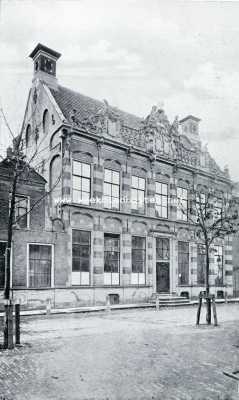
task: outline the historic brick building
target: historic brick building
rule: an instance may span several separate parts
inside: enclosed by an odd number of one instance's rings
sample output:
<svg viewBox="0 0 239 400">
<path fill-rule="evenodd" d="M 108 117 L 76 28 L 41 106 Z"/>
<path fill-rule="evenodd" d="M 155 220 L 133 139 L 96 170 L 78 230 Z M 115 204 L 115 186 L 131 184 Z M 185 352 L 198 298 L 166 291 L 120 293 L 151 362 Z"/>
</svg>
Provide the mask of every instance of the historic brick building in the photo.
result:
<svg viewBox="0 0 239 400">
<path fill-rule="evenodd" d="M 59 85 L 56 76 L 56 64 L 60 54 L 40 44 L 30 54 L 34 64 L 34 76 L 28 99 L 23 125 L 24 149 L 29 160 L 35 151 L 34 166 L 45 179 L 49 198 L 45 205 L 45 243 L 50 243 L 55 256 L 51 263 L 52 279 L 46 286 L 36 283 L 34 287 L 29 285 L 29 268 L 24 271 L 26 288 L 18 291 L 19 296 L 25 296 L 30 303 L 32 298 L 45 299 L 49 297 L 54 305 L 81 305 L 105 303 L 107 296 L 111 294 L 116 301 L 129 303 L 148 300 L 154 292 L 166 292 L 179 295 L 186 292 L 191 297 L 197 296 L 204 287 L 205 279 L 204 272 L 205 258 L 202 247 L 189 220 L 191 193 L 197 186 L 217 188 L 220 197 L 231 192 L 231 183 L 227 170 L 222 171 L 211 157 L 206 148 L 202 148 L 199 133 L 199 118 L 188 116 L 180 121 L 169 122 L 163 110 L 154 107 L 145 120 L 110 106 L 107 102 L 95 100 Z M 224 241 L 218 240 L 211 255 L 210 281 L 211 291 L 217 294 L 219 290 L 232 296 L 232 257 L 231 238 Z M 29 240 L 39 242 L 40 238 L 34 238 L 29 232 L 30 237 L 25 233 L 25 241 L 20 245 L 27 248 Z M 186 215 L 177 205 L 178 197 L 185 207 Z"/>
</svg>

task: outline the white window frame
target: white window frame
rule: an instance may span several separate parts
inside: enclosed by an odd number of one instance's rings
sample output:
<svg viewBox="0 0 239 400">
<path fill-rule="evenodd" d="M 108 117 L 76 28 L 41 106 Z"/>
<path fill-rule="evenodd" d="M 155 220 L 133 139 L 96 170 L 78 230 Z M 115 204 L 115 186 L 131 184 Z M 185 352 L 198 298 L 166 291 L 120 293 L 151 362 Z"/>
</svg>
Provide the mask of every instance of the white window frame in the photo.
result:
<svg viewBox="0 0 239 400">
<path fill-rule="evenodd" d="M 52 255 L 51 260 L 52 264 L 51 265 L 51 286 L 47 287 L 46 288 L 54 288 L 54 262 L 55 258 L 54 249 L 54 244 L 48 243 L 30 242 L 28 243 L 27 244 L 27 272 L 26 270 L 27 277 L 26 275 L 27 288 L 34 290 L 38 290 L 45 289 L 45 288 L 30 288 L 29 285 L 29 269 L 30 271 L 29 265 L 30 245 L 49 246 L 51 246 L 52 249 L 51 254 Z"/>
<path fill-rule="evenodd" d="M 121 180 L 120 171 L 105 167 L 104 170 L 103 189 L 103 205 L 105 209 L 113 210 L 118 211 L 120 210 L 120 184 Z M 111 172 L 112 173 L 114 172 L 118 174 L 119 182 L 118 184 L 113 183 L 113 180 L 110 182 L 105 181 L 105 172 L 106 170 Z M 112 195 L 112 187 L 113 185 L 117 186 L 119 191 L 118 200 L 118 208 L 116 208 L 112 207 L 112 201 L 113 199 L 117 199 L 117 197 L 113 196 Z M 111 190 L 111 195 L 109 196 L 105 194 L 105 184 L 110 184 Z M 110 207 L 107 207 L 105 204 L 105 198 L 110 199 Z"/>
<path fill-rule="evenodd" d="M 72 175 L 71 194 L 71 198 L 73 203 L 78 204 L 85 206 L 90 206 L 91 204 L 92 183 L 93 182 L 92 175 L 93 168 L 92 167 L 92 163 L 74 159 L 72 161 Z M 84 204 L 84 202 L 78 202 L 74 200 L 74 190 L 81 192 L 81 199 L 82 197 L 82 192 L 88 193 L 87 192 L 80 190 L 74 188 L 73 182 L 73 178 L 74 176 L 82 178 L 88 179 L 90 184 L 89 193 L 89 202 L 88 204 Z M 89 165 L 90 169 L 90 177 L 85 177 L 81 175 L 78 175 L 74 174 L 74 164 L 75 162 L 83 164 Z"/>
<path fill-rule="evenodd" d="M 165 219 L 168 219 L 168 211 L 169 199 L 169 195 L 168 184 L 164 182 L 156 181 L 155 184 L 155 208 L 157 217 Z M 167 201 L 167 205 L 166 207 L 162 205 L 162 204 L 159 206 L 161 210 L 166 208 L 167 212 L 167 216 L 165 217 L 161 215 L 159 215 L 160 213 L 158 211 L 156 199 L 156 195 L 157 196 L 161 197 L 161 202 L 162 200 L 162 199 L 166 197 Z M 161 185 L 161 189 L 163 184 L 164 185 L 167 187 L 167 193 L 166 195 L 162 193 L 162 189 L 160 194 L 158 191 L 157 193 L 156 189 L 157 183 Z"/>
<path fill-rule="evenodd" d="M 30 227 L 30 197 L 31 196 L 27 195 L 16 193 L 15 195 L 15 199 L 16 201 L 16 197 L 21 197 L 27 199 L 27 226 L 23 228 L 19 227 L 19 229 L 29 229 Z M 10 193 L 9 198 L 9 213 L 10 215 L 11 199 L 12 193 Z M 14 220 L 13 224 L 18 224 L 15 221 L 15 217 Z M 16 202 L 15 204 L 15 208 L 16 208 Z M 14 210 L 14 215 L 15 213 L 15 209 Z"/>
</svg>

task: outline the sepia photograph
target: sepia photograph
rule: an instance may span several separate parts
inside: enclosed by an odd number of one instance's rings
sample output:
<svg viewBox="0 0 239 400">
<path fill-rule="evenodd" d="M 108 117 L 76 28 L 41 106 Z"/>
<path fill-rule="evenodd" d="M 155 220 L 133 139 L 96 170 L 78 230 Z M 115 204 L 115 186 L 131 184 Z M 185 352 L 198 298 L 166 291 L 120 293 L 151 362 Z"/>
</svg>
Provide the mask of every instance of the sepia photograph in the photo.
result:
<svg viewBox="0 0 239 400">
<path fill-rule="evenodd" d="M 192 0 L 0 0 L 0 400 L 239 400 L 239 57 L 239 1 Z"/>
</svg>

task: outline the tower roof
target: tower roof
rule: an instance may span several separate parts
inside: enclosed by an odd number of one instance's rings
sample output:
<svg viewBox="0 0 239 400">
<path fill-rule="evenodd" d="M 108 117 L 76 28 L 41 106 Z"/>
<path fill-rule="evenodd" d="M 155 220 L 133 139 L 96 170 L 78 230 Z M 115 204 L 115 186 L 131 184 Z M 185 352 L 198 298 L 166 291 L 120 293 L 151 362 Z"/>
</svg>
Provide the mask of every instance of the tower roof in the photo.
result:
<svg viewBox="0 0 239 400">
<path fill-rule="evenodd" d="M 41 44 L 42 43 L 38 43 L 36 47 L 34 49 L 30 54 L 29 57 L 33 59 L 34 59 L 36 55 L 39 51 L 43 51 L 43 52 L 47 53 L 52 56 L 56 59 L 58 59 L 62 56 L 61 55 L 59 52 L 55 52 L 57 51 L 51 49 L 46 46 Z"/>
</svg>

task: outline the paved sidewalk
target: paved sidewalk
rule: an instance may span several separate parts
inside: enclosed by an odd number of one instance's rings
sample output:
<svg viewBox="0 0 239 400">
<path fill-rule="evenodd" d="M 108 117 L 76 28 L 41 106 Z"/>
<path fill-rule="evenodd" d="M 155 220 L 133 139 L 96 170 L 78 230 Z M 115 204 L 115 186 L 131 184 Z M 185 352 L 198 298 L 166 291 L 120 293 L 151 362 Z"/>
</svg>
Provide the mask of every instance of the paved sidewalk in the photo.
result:
<svg viewBox="0 0 239 400">
<path fill-rule="evenodd" d="M 220 327 L 195 326 L 196 308 L 188 307 L 177 309 L 162 309 L 158 311 L 151 309 L 140 309 L 109 311 L 86 314 L 76 314 L 22 317 L 22 339 L 24 346 L 11 352 L 0 352 L 0 397 L 5 395 L 5 400 L 136 400 L 203 400 L 228 399 L 238 399 L 236 384 L 222 374 L 224 369 L 231 370 L 234 364 L 239 365 L 239 304 L 223 304 L 217 306 Z M 205 321 L 205 308 L 202 317 Z"/>
</svg>

